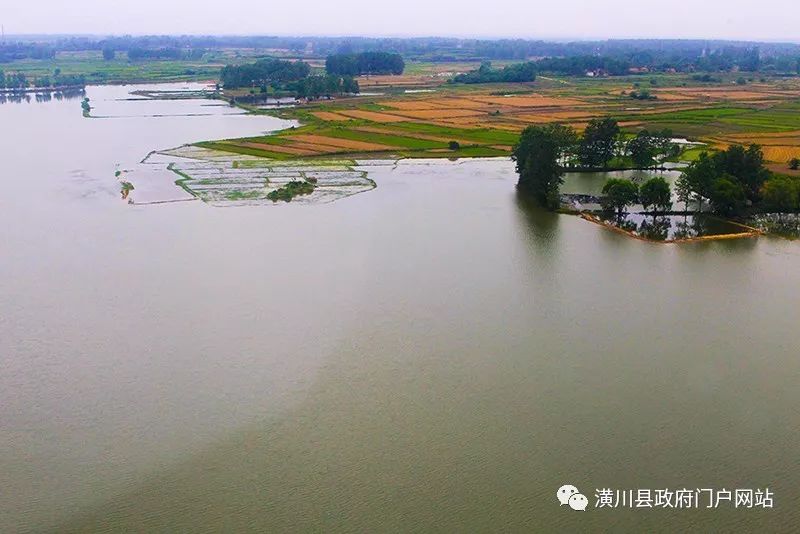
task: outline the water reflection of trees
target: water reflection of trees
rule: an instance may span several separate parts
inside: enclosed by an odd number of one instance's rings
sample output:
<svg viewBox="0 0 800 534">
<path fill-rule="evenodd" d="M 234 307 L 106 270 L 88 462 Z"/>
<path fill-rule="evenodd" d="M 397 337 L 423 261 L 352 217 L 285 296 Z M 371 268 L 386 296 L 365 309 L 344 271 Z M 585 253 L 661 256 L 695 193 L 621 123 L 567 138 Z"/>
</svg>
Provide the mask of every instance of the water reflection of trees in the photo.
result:
<svg viewBox="0 0 800 534">
<path fill-rule="evenodd" d="M 537 257 L 537 262 L 545 262 L 545 266 L 557 262 L 560 250 L 559 243 L 559 230 L 560 216 L 542 207 L 534 200 L 532 196 L 524 192 L 517 191 L 515 200 L 518 209 L 520 234 L 523 238 L 529 251 Z"/>
<path fill-rule="evenodd" d="M 673 232 L 673 239 L 686 239 L 710 234 L 709 222 L 706 218 L 695 216 L 684 216 L 684 217 L 676 220 L 675 229 Z"/>
<path fill-rule="evenodd" d="M 670 218 L 666 216 L 656 217 L 655 216 L 651 219 L 647 218 L 643 219 L 639 226 L 638 231 L 640 235 L 648 239 L 660 241 L 664 241 L 670 237 L 671 222 Z"/>
<path fill-rule="evenodd" d="M 16 92 L 0 93 L 0 104 L 11 103 L 31 103 L 33 93 L 36 103 L 42 103 L 51 101 L 54 99 L 59 101 L 66 100 L 72 100 L 82 98 L 85 94 L 85 90 L 81 89 L 69 89 L 56 91 L 44 90 L 34 93 L 28 92 Z"/>
</svg>

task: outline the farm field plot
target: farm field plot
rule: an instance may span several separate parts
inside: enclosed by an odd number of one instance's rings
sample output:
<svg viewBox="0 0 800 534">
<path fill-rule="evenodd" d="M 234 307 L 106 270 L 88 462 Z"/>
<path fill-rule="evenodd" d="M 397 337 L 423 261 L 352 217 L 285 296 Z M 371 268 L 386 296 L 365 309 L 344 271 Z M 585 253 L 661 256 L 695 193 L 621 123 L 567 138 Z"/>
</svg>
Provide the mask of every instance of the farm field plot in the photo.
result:
<svg viewBox="0 0 800 534">
<path fill-rule="evenodd" d="M 296 108 L 275 111 L 282 116 L 298 120 L 305 126 L 266 137 L 218 142 L 212 148 L 269 158 L 345 156 L 384 157 L 462 157 L 508 155 L 525 126 L 560 122 L 581 131 L 593 117 L 615 117 L 626 132 L 633 133 L 641 129 L 671 129 L 676 136 L 689 138 L 721 147 L 733 143 L 759 143 L 772 148 L 764 152 L 770 161 L 783 162 L 796 156 L 794 148 L 800 144 L 800 81 L 782 79 L 740 86 L 730 82 L 696 84 L 687 76 L 660 76 L 647 89 L 657 98 L 648 100 L 633 100 L 629 93 L 643 85 L 643 77 L 593 79 L 541 77 L 535 83 L 458 85 L 447 83 L 448 66 L 415 66 L 407 75 L 361 77 L 358 82 L 366 88 L 365 95 L 310 103 Z M 384 93 L 369 95 L 369 85 L 387 87 Z M 405 92 L 414 84 L 426 86 L 421 92 Z"/>
</svg>

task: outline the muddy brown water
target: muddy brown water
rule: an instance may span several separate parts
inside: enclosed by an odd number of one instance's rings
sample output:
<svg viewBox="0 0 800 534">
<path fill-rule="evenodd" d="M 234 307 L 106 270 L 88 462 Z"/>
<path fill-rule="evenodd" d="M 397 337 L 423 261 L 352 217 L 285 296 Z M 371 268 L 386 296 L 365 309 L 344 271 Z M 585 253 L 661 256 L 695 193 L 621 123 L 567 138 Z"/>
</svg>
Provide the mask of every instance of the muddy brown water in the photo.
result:
<svg viewBox="0 0 800 534">
<path fill-rule="evenodd" d="M 377 189 L 332 204 L 216 208 L 197 202 L 131 207 L 120 201 L 114 165 L 137 161 L 150 151 L 196 140 L 250 135 L 283 126 L 276 119 L 243 116 L 205 101 L 115 101 L 134 88 L 90 87 L 87 92 L 100 119 L 82 119 L 79 100 L 1 104 L 0 200 L 0 531 L 58 531 L 323 531 L 327 532 L 434 531 L 797 531 L 800 526 L 800 387 L 800 248 L 796 242 L 765 238 L 663 246 L 627 238 L 578 218 L 542 212 L 515 194 L 513 166 L 507 161 L 407 163 L 371 170 Z M 767 488 L 774 492 L 774 509 L 595 509 L 595 489 Z M 585 513 L 559 507 L 555 490 L 572 483 L 590 498 Z"/>
</svg>

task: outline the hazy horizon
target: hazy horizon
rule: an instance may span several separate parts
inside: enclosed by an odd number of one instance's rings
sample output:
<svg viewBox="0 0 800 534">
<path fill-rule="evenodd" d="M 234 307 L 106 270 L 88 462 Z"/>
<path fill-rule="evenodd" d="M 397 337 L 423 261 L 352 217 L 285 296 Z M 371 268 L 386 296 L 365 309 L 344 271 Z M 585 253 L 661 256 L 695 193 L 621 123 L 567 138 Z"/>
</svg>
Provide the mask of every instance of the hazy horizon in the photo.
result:
<svg viewBox="0 0 800 534">
<path fill-rule="evenodd" d="M 800 44 L 800 39 L 740 38 L 691 37 L 672 37 L 668 36 L 658 37 L 636 36 L 587 36 L 571 37 L 567 36 L 555 37 L 492 35 L 411 34 L 407 35 L 384 34 L 282 33 L 273 32 L 265 33 L 228 33 L 188 32 L 175 33 L 145 32 L 110 33 L 78 33 L 74 32 L 30 33 L 11 33 L 5 32 L 5 40 L 44 38 L 91 38 L 102 39 L 114 37 L 183 37 L 257 37 L 304 38 L 313 39 L 317 38 L 366 39 L 424 39 L 429 38 L 490 40 L 517 39 L 560 43 L 577 42 L 654 40 L 661 41 L 704 41 L 783 44 Z"/>
<path fill-rule="evenodd" d="M 800 36 L 791 16 L 795 6 L 787 0 L 765 0 L 757 4 L 739 0 L 710 0 L 702 4 L 685 0 L 677 0 L 655 15 L 653 5 L 634 4 L 621 0 L 608 0 L 602 4 L 580 0 L 561 0 L 544 8 L 518 0 L 507 0 L 488 7 L 471 0 L 432 3 L 421 0 L 408 0 L 399 6 L 380 4 L 365 5 L 354 0 L 341 0 L 335 3 L 305 2 L 301 11 L 289 4 L 269 5 L 253 0 L 243 0 L 225 11 L 201 9 L 187 0 L 175 0 L 168 3 L 146 0 L 105 3 L 98 0 L 78 0 L 67 4 L 54 0 L 41 0 L 34 11 L 22 4 L 13 5 L 0 13 L 0 21 L 7 37 L 43 35 L 264 35 L 306 37 L 398 37 L 515 38 L 563 41 L 621 39 L 697 39 L 800 43 Z"/>
</svg>

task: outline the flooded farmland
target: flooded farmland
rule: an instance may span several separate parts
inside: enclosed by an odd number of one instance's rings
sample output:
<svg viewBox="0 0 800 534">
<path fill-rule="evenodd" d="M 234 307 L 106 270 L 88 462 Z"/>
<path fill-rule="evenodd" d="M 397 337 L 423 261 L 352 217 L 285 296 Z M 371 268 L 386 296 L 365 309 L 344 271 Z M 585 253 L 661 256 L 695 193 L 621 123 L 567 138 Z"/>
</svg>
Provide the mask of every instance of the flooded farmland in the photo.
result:
<svg viewBox="0 0 800 534">
<path fill-rule="evenodd" d="M 517 194 L 510 160 L 411 161 L 351 167 L 377 186 L 330 203 L 244 203 L 226 210 L 196 199 L 175 185 L 167 160 L 134 190 L 138 203 L 122 202 L 115 169 L 144 173 L 139 163 L 151 153 L 202 140 L 252 136 L 291 125 L 275 118 L 248 115 L 210 100 L 151 101 L 130 96 L 138 87 L 87 87 L 95 118 L 82 118 L 80 99 L 0 103 L 0 121 L 15 133 L 0 144 L 0 485 L 0 532 L 204 531 L 582 531 L 735 530 L 794 531 L 800 528 L 800 472 L 787 468 L 798 453 L 800 254 L 797 242 L 765 238 L 663 246 L 629 238 L 573 216 L 548 214 Z M 566 482 L 582 489 L 594 503 L 595 488 L 766 488 L 774 493 L 774 509 L 594 509 L 581 514 L 559 508 L 555 493 Z M 142 196 L 186 201 L 139 206 Z"/>
</svg>

